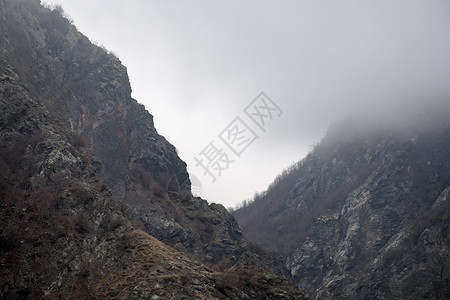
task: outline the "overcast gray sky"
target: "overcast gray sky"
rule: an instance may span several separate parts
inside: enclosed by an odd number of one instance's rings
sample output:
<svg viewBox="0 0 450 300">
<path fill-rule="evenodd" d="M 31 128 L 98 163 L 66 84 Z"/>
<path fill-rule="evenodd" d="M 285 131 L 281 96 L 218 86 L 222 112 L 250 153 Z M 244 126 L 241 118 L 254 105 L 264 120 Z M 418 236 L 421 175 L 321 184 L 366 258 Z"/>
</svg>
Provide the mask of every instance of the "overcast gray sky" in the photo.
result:
<svg viewBox="0 0 450 300">
<path fill-rule="evenodd" d="M 157 130 L 179 149 L 179 154 L 188 165 L 189 173 L 201 181 L 203 198 L 230 207 L 264 189 L 282 169 L 304 157 L 312 144 L 319 141 L 330 123 L 348 114 L 363 114 L 380 116 L 400 112 L 416 103 L 424 103 L 438 97 L 450 99 L 450 0 L 324 1 L 229 1 L 193 0 L 189 1 L 145 0 L 48 0 L 44 2 L 61 4 L 80 31 L 99 44 L 116 53 L 128 70 L 135 99 L 144 104 L 154 117 Z M 283 113 L 271 109 L 272 119 L 265 117 L 264 131 L 243 111 L 263 91 Z M 212 145 L 222 152 L 217 163 L 225 169 L 226 155 L 231 163 L 221 174 L 211 165 L 210 171 L 216 176 L 216 181 L 197 164 L 194 156 L 206 163 L 206 153 L 212 154 Z M 233 128 L 248 132 L 234 141 L 234 146 L 239 145 L 238 156 L 225 144 Z M 269 112 L 260 105 L 260 114 Z M 229 124 L 240 116 L 240 123 Z M 259 137 L 253 141 L 250 132 Z M 275 107 L 267 100 L 268 107 Z"/>
</svg>

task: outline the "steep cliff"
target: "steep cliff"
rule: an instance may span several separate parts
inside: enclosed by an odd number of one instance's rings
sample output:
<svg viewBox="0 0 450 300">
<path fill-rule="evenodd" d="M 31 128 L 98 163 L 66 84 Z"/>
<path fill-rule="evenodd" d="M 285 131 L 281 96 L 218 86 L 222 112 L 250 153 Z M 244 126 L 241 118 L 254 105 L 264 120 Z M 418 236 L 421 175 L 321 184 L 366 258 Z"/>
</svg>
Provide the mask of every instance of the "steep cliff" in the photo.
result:
<svg viewBox="0 0 450 300">
<path fill-rule="evenodd" d="M 114 55 L 93 44 L 56 10 L 52 11 L 41 6 L 38 1 L 11 1 L 5 0 L 0 2 L 2 31 L 0 47 L 2 59 L 14 68 L 30 96 L 42 105 L 67 128 L 77 133 L 79 142 L 92 151 L 101 164 L 101 179 L 111 190 L 115 203 L 122 206 L 132 221 L 159 239 L 172 245 L 211 265 L 227 260 L 236 261 L 244 252 L 241 246 L 243 240 L 239 229 L 233 218 L 219 205 L 210 205 L 200 199 L 193 199 L 190 193 L 190 182 L 185 163 L 177 156 L 175 148 L 156 132 L 153 122 L 153 117 L 135 100 L 131 98 L 131 90 L 126 69 Z"/>
<path fill-rule="evenodd" d="M 147 298 L 156 299 L 241 299 L 256 298 L 279 299 L 303 299 L 302 295 L 277 277 L 254 265 L 237 265 L 225 272 L 218 273 L 197 262 L 191 260 L 184 254 L 164 244 L 142 231 L 133 228 L 120 207 L 114 204 L 112 193 L 99 177 L 99 161 L 95 159 L 91 151 L 82 145 L 77 134 L 66 129 L 63 124 L 51 116 L 42 105 L 32 100 L 18 77 L 10 67 L 0 63 L 0 192 L 0 299 L 29 299 L 50 298 L 79 299 L 104 298 L 137 299 Z"/>
<path fill-rule="evenodd" d="M 325 137 L 306 158 L 280 175 L 266 192 L 249 205 L 238 210 L 234 214 L 247 239 L 264 247 L 285 254 L 286 263 L 301 290 L 314 299 L 448 299 L 450 295 L 450 241 L 449 237 L 450 181 L 450 123 L 448 116 L 450 111 L 448 102 L 435 109 L 429 108 L 400 122 L 372 125 L 360 121 L 348 122 L 332 128 Z"/>
<path fill-rule="evenodd" d="M 135 298 L 139 297 L 237 299 L 245 298 L 302 299 L 302 295 L 265 270 L 264 253 L 250 250 L 235 220 L 221 205 L 209 204 L 204 200 L 192 197 L 185 163 L 179 159 L 173 146 L 157 133 L 151 115 L 133 99 L 126 69 L 114 55 L 93 44 L 56 10 L 49 10 L 33 0 L 0 0 L 0 168 L 1 172 L 0 231 L 0 297 L 9 298 L 34 297 L 108 297 Z"/>
</svg>

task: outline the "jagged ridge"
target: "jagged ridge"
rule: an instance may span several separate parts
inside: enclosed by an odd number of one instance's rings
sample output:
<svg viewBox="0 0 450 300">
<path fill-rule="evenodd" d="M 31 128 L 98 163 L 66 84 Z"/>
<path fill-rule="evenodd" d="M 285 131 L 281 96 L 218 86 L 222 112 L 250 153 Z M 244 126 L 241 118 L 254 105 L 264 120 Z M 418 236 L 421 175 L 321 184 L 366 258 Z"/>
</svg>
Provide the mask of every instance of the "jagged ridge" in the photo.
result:
<svg viewBox="0 0 450 300">
<path fill-rule="evenodd" d="M 243 231 L 246 238 L 268 249 L 284 253 L 287 266 L 295 278 L 299 288 L 315 299 L 414 299 L 423 298 L 444 299 L 449 297 L 450 289 L 449 221 L 450 195 L 450 123 L 448 119 L 449 107 L 447 102 L 432 109 L 427 109 L 410 118 L 409 124 L 368 125 L 364 122 L 350 122 L 333 128 L 308 156 L 277 179 L 267 191 L 249 205 L 238 210 L 234 214 Z"/>
<path fill-rule="evenodd" d="M 119 297 L 134 298 L 152 296 L 170 298 L 184 297 L 197 298 L 248 298 L 303 299 L 302 295 L 263 269 L 263 253 L 257 254 L 250 251 L 234 219 L 222 206 L 192 197 L 185 163 L 179 159 L 173 146 L 157 133 L 151 115 L 132 98 L 126 70 L 115 56 L 94 45 L 56 11 L 42 7 L 38 1 L 14 0 L 0 0 L 1 140 L 1 223 L 1 296 L 9 298 L 24 297 Z M 152 238 L 148 233 L 184 252 L 180 252 Z M 218 273 L 195 261 L 203 262 L 222 272 Z M 161 274 L 154 276 L 147 270 Z M 146 233 L 135 229 L 141 227 Z"/>
</svg>

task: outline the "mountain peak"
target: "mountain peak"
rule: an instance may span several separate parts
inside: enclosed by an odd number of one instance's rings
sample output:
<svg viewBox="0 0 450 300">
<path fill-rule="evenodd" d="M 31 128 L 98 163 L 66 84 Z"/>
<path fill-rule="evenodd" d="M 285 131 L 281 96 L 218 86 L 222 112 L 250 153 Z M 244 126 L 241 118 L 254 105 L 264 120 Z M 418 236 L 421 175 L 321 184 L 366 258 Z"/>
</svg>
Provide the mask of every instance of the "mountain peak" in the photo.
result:
<svg viewBox="0 0 450 300">
<path fill-rule="evenodd" d="M 256 246 L 251 248 L 243 238 L 235 220 L 223 207 L 192 196 L 186 165 L 178 156 L 175 147 L 156 131 L 151 114 L 132 97 L 127 71 L 118 58 L 104 49 L 93 44 L 62 16 L 60 9 L 51 10 L 40 5 L 39 1 L 23 0 L 0 0 L 0 164 L 1 168 L 0 193 L 0 298 L 72 298 L 200 298 L 226 299 L 251 298 L 304 299 L 303 295 L 267 269 L 284 276 L 287 271 Z"/>
<path fill-rule="evenodd" d="M 233 213 L 243 231 L 245 238 L 267 249 L 283 253 L 286 265 L 293 275 L 299 288 L 315 299 L 413 298 L 428 297 L 439 299 L 448 298 L 450 273 L 449 264 L 448 219 L 450 180 L 450 150 L 450 125 L 447 118 L 449 110 L 433 110 L 415 118 L 406 124 L 397 123 L 372 127 L 365 121 L 360 122 L 350 121 L 330 129 L 324 138 L 307 157 L 282 174 L 269 188 L 252 202 Z"/>
</svg>

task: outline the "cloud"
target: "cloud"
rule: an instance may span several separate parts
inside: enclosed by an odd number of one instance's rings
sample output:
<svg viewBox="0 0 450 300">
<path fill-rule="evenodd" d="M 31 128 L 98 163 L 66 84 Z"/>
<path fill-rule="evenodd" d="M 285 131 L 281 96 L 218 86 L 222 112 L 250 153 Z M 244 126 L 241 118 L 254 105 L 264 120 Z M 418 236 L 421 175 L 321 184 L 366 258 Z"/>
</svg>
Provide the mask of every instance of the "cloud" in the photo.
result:
<svg viewBox="0 0 450 300">
<path fill-rule="evenodd" d="M 350 114 L 368 114 L 382 122 L 385 115 L 401 114 L 407 107 L 436 98 L 450 99 L 450 6 L 447 1 L 386 1 L 205 1 L 121 1 L 53 0 L 62 5 L 82 32 L 117 53 L 129 70 L 133 94 L 154 115 L 157 129 L 178 147 L 191 172 L 203 182 L 203 195 L 209 200 L 231 206 L 265 187 L 279 171 L 305 154 L 310 144 L 319 140 L 331 122 Z M 283 117 L 273 121 L 270 128 L 213 185 L 195 165 L 194 157 L 230 123 L 260 91 L 265 91 L 284 111 Z"/>
</svg>

